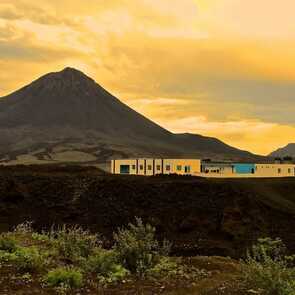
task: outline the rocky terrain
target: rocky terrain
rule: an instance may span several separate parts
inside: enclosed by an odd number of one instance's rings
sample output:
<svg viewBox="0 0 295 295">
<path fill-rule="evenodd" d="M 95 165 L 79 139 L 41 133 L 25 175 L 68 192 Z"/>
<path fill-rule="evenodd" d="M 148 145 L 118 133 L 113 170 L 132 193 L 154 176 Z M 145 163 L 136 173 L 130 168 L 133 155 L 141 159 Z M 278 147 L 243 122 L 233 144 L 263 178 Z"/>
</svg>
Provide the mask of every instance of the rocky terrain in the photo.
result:
<svg viewBox="0 0 295 295">
<path fill-rule="evenodd" d="M 239 257 L 244 254 L 247 247 L 259 237 L 267 236 L 272 237 L 281 237 L 291 250 L 295 251 L 295 193 L 295 179 L 244 179 L 238 180 L 212 179 L 208 180 L 190 177 L 160 176 L 149 178 L 145 177 L 117 176 L 107 175 L 94 168 L 43 166 L 0 167 L 0 230 L 5 231 L 24 221 L 33 221 L 36 229 L 48 228 L 53 224 L 79 224 L 104 235 L 106 244 L 112 244 L 112 233 L 115 229 L 133 221 L 137 216 L 157 227 L 157 235 L 161 238 L 166 238 L 173 242 L 173 253 L 186 256 L 198 254 Z"/>
</svg>

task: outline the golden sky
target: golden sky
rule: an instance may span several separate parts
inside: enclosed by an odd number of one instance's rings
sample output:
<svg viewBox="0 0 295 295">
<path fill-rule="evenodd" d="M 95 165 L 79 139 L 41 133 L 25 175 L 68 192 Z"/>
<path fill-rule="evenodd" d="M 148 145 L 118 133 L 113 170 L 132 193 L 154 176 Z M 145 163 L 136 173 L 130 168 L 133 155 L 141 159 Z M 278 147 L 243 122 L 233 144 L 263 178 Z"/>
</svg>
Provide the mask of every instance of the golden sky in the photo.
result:
<svg viewBox="0 0 295 295">
<path fill-rule="evenodd" d="M 231 0 L 12 0 L 0 0 L 0 96 L 3 96 L 48 72 L 60 70 L 67 66 L 76 67 L 91 76 L 100 84 L 133 108 L 170 130 L 176 132 L 190 132 L 217 137 L 232 145 L 258 153 L 266 154 L 295 140 L 295 25 L 294 18 L 295 0 L 249 0 L 245 1 Z"/>
</svg>

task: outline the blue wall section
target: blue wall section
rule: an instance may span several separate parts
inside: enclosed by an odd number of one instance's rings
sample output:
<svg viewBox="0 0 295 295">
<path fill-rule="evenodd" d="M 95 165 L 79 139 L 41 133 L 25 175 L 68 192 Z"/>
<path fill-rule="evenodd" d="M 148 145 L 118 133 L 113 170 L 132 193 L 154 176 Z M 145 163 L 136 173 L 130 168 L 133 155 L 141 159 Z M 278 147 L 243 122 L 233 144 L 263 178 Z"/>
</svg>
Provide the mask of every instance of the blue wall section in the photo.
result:
<svg viewBox="0 0 295 295">
<path fill-rule="evenodd" d="M 255 164 L 234 164 L 234 169 L 235 173 L 240 174 L 250 174 L 255 172 Z"/>
</svg>

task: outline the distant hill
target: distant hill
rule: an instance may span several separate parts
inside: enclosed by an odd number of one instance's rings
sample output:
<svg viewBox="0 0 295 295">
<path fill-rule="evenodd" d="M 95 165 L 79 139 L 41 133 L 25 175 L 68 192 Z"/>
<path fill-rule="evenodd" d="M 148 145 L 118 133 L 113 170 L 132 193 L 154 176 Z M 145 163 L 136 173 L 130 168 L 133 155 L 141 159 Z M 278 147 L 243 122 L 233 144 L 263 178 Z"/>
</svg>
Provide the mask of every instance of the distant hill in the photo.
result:
<svg viewBox="0 0 295 295">
<path fill-rule="evenodd" d="M 273 152 L 268 156 L 272 157 L 285 157 L 289 156 L 295 158 L 295 143 L 290 143 L 288 145 Z"/>
<path fill-rule="evenodd" d="M 208 157 L 218 159 L 251 160 L 260 158 L 248 152 L 237 149 L 226 144 L 217 139 L 194 134 L 173 134 L 130 108 L 100 86 L 95 81 L 76 69 L 67 68 L 60 72 L 49 73 L 19 90 L 5 97 L 0 98 L 0 163 L 20 163 L 27 164 L 36 163 L 69 162 L 93 164 L 105 161 L 113 157 L 133 157 L 137 156 L 170 157 Z"/>
</svg>

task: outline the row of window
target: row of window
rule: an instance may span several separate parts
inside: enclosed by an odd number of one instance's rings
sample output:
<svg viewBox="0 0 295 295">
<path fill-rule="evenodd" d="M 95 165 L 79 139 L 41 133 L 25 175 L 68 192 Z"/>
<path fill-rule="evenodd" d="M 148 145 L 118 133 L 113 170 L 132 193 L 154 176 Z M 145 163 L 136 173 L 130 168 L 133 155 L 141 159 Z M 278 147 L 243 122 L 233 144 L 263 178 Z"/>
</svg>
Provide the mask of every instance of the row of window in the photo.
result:
<svg viewBox="0 0 295 295">
<path fill-rule="evenodd" d="M 184 169 L 186 173 L 189 173 L 191 171 L 191 167 L 189 166 L 185 166 Z M 181 165 L 177 165 L 176 168 L 177 171 L 182 171 L 183 167 Z M 165 168 L 166 171 L 171 171 L 171 167 L 170 165 L 166 165 Z M 161 165 L 156 165 L 156 169 L 157 171 L 161 171 Z M 152 170 L 152 165 L 147 165 L 147 170 L 150 171 Z M 144 170 L 144 165 L 139 165 L 139 170 Z M 132 165 L 132 170 L 136 170 L 136 165 Z"/>
<path fill-rule="evenodd" d="M 281 174 L 282 173 L 282 169 L 280 168 L 277 169 L 278 174 Z M 292 173 L 292 169 L 290 168 L 288 168 L 288 174 L 291 174 Z M 264 168 L 271 168 L 271 167 L 267 166 Z M 256 168 L 255 166 L 257 172 L 258 168 L 256 165 Z M 260 167 L 263 168 L 263 166 Z M 275 167 L 272 167 L 272 169 L 273 168 Z"/>
</svg>

